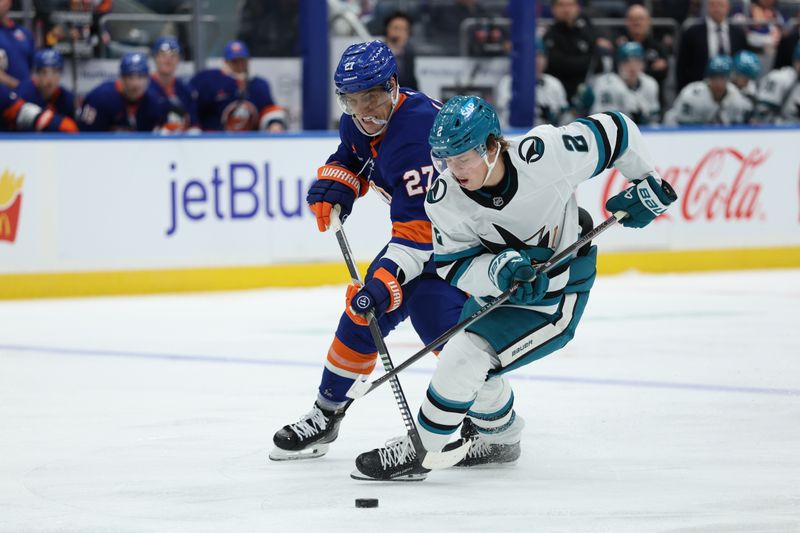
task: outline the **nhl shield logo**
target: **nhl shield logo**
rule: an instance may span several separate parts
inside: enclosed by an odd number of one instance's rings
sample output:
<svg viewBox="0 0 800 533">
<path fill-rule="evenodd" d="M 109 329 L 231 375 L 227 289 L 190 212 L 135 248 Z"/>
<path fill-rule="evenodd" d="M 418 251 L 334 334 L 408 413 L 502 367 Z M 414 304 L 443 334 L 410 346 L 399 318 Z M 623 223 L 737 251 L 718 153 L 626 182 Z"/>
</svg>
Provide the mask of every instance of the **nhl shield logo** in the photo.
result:
<svg viewBox="0 0 800 533">
<path fill-rule="evenodd" d="M 537 136 L 530 136 L 523 139 L 518 146 L 518 153 L 519 157 L 529 164 L 538 161 L 544 155 L 545 147 L 543 140 Z"/>
<path fill-rule="evenodd" d="M 504 199 L 501 197 L 493 197 L 492 200 L 492 204 L 496 207 L 502 207 L 504 204 Z"/>
</svg>

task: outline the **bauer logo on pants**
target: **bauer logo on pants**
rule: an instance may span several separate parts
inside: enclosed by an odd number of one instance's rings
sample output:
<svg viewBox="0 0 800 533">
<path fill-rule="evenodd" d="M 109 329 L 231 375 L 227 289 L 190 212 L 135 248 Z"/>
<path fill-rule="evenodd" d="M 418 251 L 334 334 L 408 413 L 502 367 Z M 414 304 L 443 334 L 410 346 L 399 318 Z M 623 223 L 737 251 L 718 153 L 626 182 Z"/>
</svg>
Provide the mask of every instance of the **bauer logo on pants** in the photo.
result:
<svg viewBox="0 0 800 533">
<path fill-rule="evenodd" d="M 0 175 L 0 241 L 8 241 L 13 243 L 16 239 L 20 211 L 22 199 L 22 188 L 24 180 L 24 176 L 19 176 L 15 175 L 6 169 Z"/>
</svg>

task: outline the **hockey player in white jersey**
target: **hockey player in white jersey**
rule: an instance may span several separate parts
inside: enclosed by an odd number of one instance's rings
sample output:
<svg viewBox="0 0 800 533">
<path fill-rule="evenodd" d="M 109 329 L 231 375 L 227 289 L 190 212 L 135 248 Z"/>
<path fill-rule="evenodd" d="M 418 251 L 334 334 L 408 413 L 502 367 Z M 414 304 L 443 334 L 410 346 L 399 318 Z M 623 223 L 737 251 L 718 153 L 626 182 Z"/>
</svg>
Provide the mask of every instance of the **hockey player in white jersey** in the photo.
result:
<svg viewBox="0 0 800 533">
<path fill-rule="evenodd" d="M 793 65 L 774 70 L 767 74 L 762 82 L 758 97 L 758 103 L 756 115 L 759 122 L 770 123 L 800 123 L 800 43 L 798 43 L 793 54 Z"/>
<path fill-rule="evenodd" d="M 643 48 L 639 43 L 631 41 L 620 46 L 617 52 L 618 73 L 612 72 L 599 75 L 591 82 L 591 88 L 594 100 L 590 112 L 594 114 L 599 112 L 616 110 L 625 113 L 638 125 L 645 125 L 658 123 L 660 118 L 660 103 L 658 82 L 650 76 L 644 73 L 645 61 L 645 53 Z"/>
<path fill-rule="evenodd" d="M 535 114 L 534 121 L 535 125 L 545 124 L 562 125 L 570 120 L 569 106 L 565 89 L 562 83 L 552 75 L 545 73 L 547 66 L 547 51 L 541 38 L 537 38 L 536 45 L 536 65 Z M 505 75 L 498 84 L 497 93 L 497 106 L 500 111 L 503 124 L 508 125 L 509 106 L 511 98 L 511 75 Z"/>
<path fill-rule="evenodd" d="M 747 50 L 743 50 L 734 55 L 732 70 L 731 81 L 742 94 L 750 101 L 754 109 L 756 107 L 758 89 L 757 81 L 761 73 L 761 62 L 758 56 L 752 52 Z"/>
<path fill-rule="evenodd" d="M 575 190 L 581 183 L 614 166 L 631 182 L 631 187 L 607 200 L 606 209 L 629 213 L 620 223 L 629 227 L 645 227 L 677 199 L 673 190 L 657 173 L 636 124 L 619 112 L 600 113 L 559 128 L 545 125 L 534 128 L 525 135 L 507 141 L 502 138 L 498 118 L 492 106 L 477 96 L 457 96 L 448 101 L 438 114 L 429 137 L 433 159 L 441 173 L 426 195 L 426 211 L 433 224 L 434 259 L 440 276 L 471 295 L 462 312 L 462 318 L 511 287 L 514 282 L 522 283 L 508 301 L 453 337 L 443 349 L 416 421 L 425 451 L 451 449 L 448 441 L 461 426 L 461 439 L 474 439 L 467 456 L 458 466 L 511 463 L 520 456 L 520 439 L 524 423 L 514 409 L 514 395 L 505 374 L 560 349 L 570 341 L 583 314 L 596 273 L 596 246 L 585 245 L 573 259 L 564 262 L 546 274 L 536 274 L 533 265 L 565 249 L 593 224 L 589 220 L 580 225 Z M 388 441 L 385 447 L 359 454 L 352 477 L 367 480 L 422 480 L 429 472 L 420 465 L 409 436 Z"/>
<path fill-rule="evenodd" d="M 664 123 L 670 125 L 728 125 L 745 123 L 752 112 L 752 104 L 729 80 L 732 69 L 732 61 L 730 57 L 720 55 L 710 59 L 706 68 L 706 76 L 704 80 L 690 83 L 682 90 L 674 102 L 672 107 L 665 115 Z"/>
</svg>

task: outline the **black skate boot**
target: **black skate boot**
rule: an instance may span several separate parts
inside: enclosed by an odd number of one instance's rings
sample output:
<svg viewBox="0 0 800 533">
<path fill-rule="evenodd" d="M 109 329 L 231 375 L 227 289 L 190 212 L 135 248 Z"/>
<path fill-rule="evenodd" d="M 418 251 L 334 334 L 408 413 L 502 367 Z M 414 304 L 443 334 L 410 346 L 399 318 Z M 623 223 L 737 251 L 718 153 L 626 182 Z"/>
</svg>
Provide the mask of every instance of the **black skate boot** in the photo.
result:
<svg viewBox="0 0 800 533">
<path fill-rule="evenodd" d="M 463 442 L 467 439 L 472 439 L 473 443 L 464 459 L 457 463 L 454 467 L 471 467 L 485 465 L 493 465 L 512 464 L 516 462 L 521 454 L 520 442 L 510 444 L 492 443 L 488 442 L 485 436 L 481 435 L 469 419 L 464 419 L 461 430 L 461 439 L 454 442 L 459 443 Z"/>
<path fill-rule="evenodd" d="M 385 447 L 362 453 L 355 460 L 357 470 L 351 472 L 351 478 L 359 480 L 384 481 L 423 481 L 430 470 L 422 467 L 417 457 L 416 452 L 409 436 L 405 435 L 400 437 L 387 441 Z"/>
<path fill-rule="evenodd" d="M 324 410 L 315 402 L 313 409 L 297 422 L 283 427 L 274 435 L 273 440 L 275 447 L 269 454 L 270 459 L 276 461 L 307 459 L 320 457 L 326 454 L 330 443 L 338 437 L 338 430 L 345 413 L 340 411 L 332 411 Z"/>
</svg>

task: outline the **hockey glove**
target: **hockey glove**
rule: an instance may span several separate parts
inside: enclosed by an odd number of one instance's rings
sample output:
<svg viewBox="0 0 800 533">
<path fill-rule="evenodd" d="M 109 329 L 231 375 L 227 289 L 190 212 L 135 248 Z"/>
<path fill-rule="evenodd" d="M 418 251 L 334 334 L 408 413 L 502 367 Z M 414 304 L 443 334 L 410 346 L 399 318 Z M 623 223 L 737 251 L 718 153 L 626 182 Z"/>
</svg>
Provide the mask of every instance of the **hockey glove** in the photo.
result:
<svg viewBox="0 0 800 533">
<path fill-rule="evenodd" d="M 493 283 L 499 290 L 504 292 L 510 288 L 515 281 L 521 282 L 519 286 L 509 299 L 510 303 L 518 305 L 532 305 L 541 300 L 544 296 L 549 285 L 549 280 L 545 274 L 537 274 L 534 268 L 528 259 L 515 250 L 509 248 L 494 257 L 489 267 L 489 272 Z"/>
<path fill-rule="evenodd" d="M 366 314 L 372 311 L 376 319 L 384 313 L 396 310 L 402 304 L 402 288 L 396 277 L 384 268 L 378 268 L 372 277 L 362 286 L 358 284 L 352 284 L 348 286 L 346 297 L 346 314 L 356 324 L 364 326 L 368 325 Z"/>
<path fill-rule="evenodd" d="M 327 230 L 330 224 L 330 214 L 333 206 L 338 204 L 341 209 L 339 217 L 342 222 L 349 216 L 356 198 L 364 195 L 367 191 L 367 182 L 345 168 L 333 165 L 324 165 L 318 169 L 318 179 L 310 188 L 306 200 L 316 217 L 319 231 L 323 232 Z"/>
<path fill-rule="evenodd" d="M 621 210 L 629 215 L 619 222 L 626 227 L 641 228 L 649 224 L 659 215 L 666 211 L 667 207 L 676 200 L 677 196 L 672 187 L 664 180 L 659 184 L 654 176 L 650 175 L 642 180 L 634 180 L 632 186 L 612 197 L 605 204 L 606 209 L 612 213 Z"/>
</svg>

